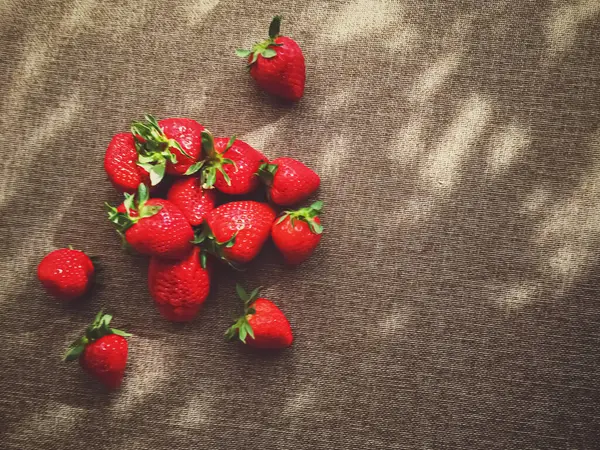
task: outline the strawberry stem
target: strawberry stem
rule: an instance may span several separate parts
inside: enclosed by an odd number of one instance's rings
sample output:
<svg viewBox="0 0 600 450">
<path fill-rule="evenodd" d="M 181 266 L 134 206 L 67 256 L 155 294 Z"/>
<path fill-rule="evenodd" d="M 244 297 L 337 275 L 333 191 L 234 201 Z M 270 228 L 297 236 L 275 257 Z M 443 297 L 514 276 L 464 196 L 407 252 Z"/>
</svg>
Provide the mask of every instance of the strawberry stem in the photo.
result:
<svg viewBox="0 0 600 450">
<path fill-rule="evenodd" d="M 226 339 L 230 340 L 236 337 L 243 343 L 246 344 L 246 338 L 249 336 L 254 339 L 254 333 L 252 328 L 248 321 L 249 316 L 256 313 L 256 311 L 252 306 L 258 297 L 262 288 L 262 287 L 255 288 L 249 295 L 246 291 L 240 284 L 236 284 L 236 291 L 238 295 L 243 302 L 244 306 L 244 313 L 241 317 L 237 318 L 234 324 L 226 330 L 225 335 Z"/>
</svg>

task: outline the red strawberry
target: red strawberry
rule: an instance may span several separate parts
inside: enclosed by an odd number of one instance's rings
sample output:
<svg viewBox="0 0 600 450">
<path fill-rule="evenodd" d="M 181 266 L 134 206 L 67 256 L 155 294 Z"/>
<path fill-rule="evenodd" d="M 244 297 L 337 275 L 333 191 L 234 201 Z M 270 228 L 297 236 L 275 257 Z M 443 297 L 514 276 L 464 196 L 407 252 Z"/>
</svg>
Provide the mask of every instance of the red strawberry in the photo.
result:
<svg viewBox="0 0 600 450">
<path fill-rule="evenodd" d="M 281 310 L 272 302 L 264 298 L 257 298 L 260 292 L 260 288 L 255 289 L 250 295 L 238 284 L 236 288 L 238 294 L 244 303 L 244 315 L 237 320 L 235 324 L 228 329 L 225 334 L 228 339 L 236 337 L 243 343 L 255 348 L 270 349 L 280 349 L 288 347 L 292 345 L 293 339 L 292 331 L 289 322 Z"/>
<path fill-rule="evenodd" d="M 114 136 L 109 144 L 105 154 L 104 163 L 104 167 L 110 181 L 118 191 L 123 192 L 134 193 L 140 183 L 149 184 L 150 180 L 148 172 L 137 164 L 138 160 L 138 155 L 132 133 L 119 133 Z"/>
<path fill-rule="evenodd" d="M 78 359 L 82 368 L 109 388 L 114 389 L 120 386 L 124 375 L 128 352 L 128 341 L 124 338 L 132 335 L 119 330 L 108 327 L 113 316 L 103 315 L 101 311 L 96 317 L 93 323 L 87 328 L 84 336 L 71 345 L 65 357 L 66 362 Z"/>
<path fill-rule="evenodd" d="M 167 200 L 157 199 L 149 199 L 147 186 L 140 184 L 136 202 L 135 195 L 125 194 L 126 199 L 118 209 L 106 204 L 109 219 L 131 247 L 142 254 L 164 258 L 181 258 L 186 257 L 193 247 L 191 241 L 194 237 L 193 229 L 181 211 L 173 204 Z"/>
<path fill-rule="evenodd" d="M 91 260 L 84 252 L 68 248 L 64 248 L 53 251 L 44 257 L 40 263 L 37 270 L 38 278 L 48 293 L 57 298 L 63 300 L 70 300 L 82 296 L 88 289 L 91 284 L 94 273 L 94 266 Z"/>
<path fill-rule="evenodd" d="M 317 201 L 309 207 L 300 209 L 296 211 L 287 211 L 273 224 L 271 232 L 273 241 L 282 254 L 286 262 L 290 264 L 298 264 L 306 260 L 314 251 L 321 239 L 323 230 L 318 214 L 320 214 L 322 207 L 322 201 Z"/>
<path fill-rule="evenodd" d="M 207 189 L 203 189 L 200 178 L 194 177 L 179 178 L 174 182 L 167 195 L 167 200 L 179 208 L 183 214 L 192 226 L 198 226 L 203 222 L 210 211 L 215 208 L 216 195 L 214 190 Z"/>
<path fill-rule="evenodd" d="M 292 158 L 282 157 L 274 160 L 270 163 L 261 165 L 259 174 L 263 180 L 269 187 L 268 196 L 275 204 L 283 206 L 289 206 L 305 200 L 319 188 L 320 182 L 320 178 L 316 173 L 301 162 Z"/>
<path fill-rule="evenodd" d="M 149 269 L 148 284 L 150 292 L 160 313 L 168 320 L 176 322 L 186 322 L 194 319 L 209 294 L 210 286 L 210 279 L 208 270 L 204 268 L 202 262 L 206 265 L 206 261 L 201 254 L 198 247 L 185 259 L 180 261 L 164 260 L 155 257 L 151 259 Z"/>
<path fill-rule="evenodd" d="M 298 44 L 291 38 L 279 35 L 281 16 L 274 16 L 269 28 L 269 38 L 261 42 L 254 44 L 251 50 L 240 49 L 236 50 L 236 55 L 247 59 L 251 75 L 262 89 L 269 93 L 291 101 L 297 101 L 303 96 L 306 73 L 304 56 Z"/>
<path fill-rule="evenodd" d="M 158 121 L 152 115 L 145 115 L 146 122 L 134 122 L 130 128 L 135 139 L 138 153 L 138 164 L 149 172 L 152 185 L 158 184 L 166 173 L 174 175 L 183 175 L 201 156 L 201 133 L 204 127 L 194 120 L 185 118 L 171 118 Z"/>
<path fill-rule="evenodd" d="M 208 215 L 203 232 L 195 241 L 195 243 L 203 243 L 211 253 L 224 260 L 235 263 L 247 263 L 256 257 L 269 236 L 271 227 L 276 215 L 274 210 L 267 204 L 253 201 L 237 201 L 224 204 L 216 208 Z"/>
<path fill-rule="evenodd" d="M 221 137 L 213 138 L 211 133 L 206 130 L 202 132 L 202 148 L 207 159 L 194 164 L 185 174 L 192 174 L 201 169 L 203 188 L 209 188 L 214 187 L 224 193 L 232 195 L 241 195 L 250 193 L 257 188 L 260 183 L 256 174 L 261 164 L 268 163 L 268 159 L 263 154 L 246 143 L 233 137 L 229 139 Z"/>
</svg>

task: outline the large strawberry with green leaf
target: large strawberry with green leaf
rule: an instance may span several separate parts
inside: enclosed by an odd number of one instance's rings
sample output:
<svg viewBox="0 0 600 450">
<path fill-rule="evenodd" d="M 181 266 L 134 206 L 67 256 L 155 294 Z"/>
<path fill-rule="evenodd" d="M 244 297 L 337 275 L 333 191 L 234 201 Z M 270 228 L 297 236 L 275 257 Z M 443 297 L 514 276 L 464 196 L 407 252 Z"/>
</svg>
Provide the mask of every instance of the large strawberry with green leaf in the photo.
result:
<svg viewBox="0 0 600 450">
<path fill-rule="evenodd" d="M 207 266 L 209 262 L 199 248 L 195 248 L 186 259 L 178 260 L 169 260 L 153 257 L 150 262 L 148 276 L 148 284 L 151 295 L 161 315 L 168 320 L 176 322 L 185 322 L 193 320 L 200 310 L 210 291 L 210 278 Z"/>
<path fill-rule="evenodd" d="M 235 201 L 218 206 L 207 216 L 204 228 L 199 236 L 195 239 L 195 243 L 201 244 L 208 251 L 223 260 L 233 263 L 247 263 L 256 257 L 269 237 L 272 224 L 276 216 L 275 212 L 268 204 L 254 201 Z"/>
<path fill-rule="evenodd" d="M 306 200 L 311 195 L 320 187 L 320 177 L 311 169 L 301 162 L 295 159 L 287 157 L 281 157 L 260 166 L 258 174 L 268 187 L 268 194 L 271 201 L 276 204 L 282 206 L 290 206 Z"/>
<path fill-rule="evenodd" d="M 245 142 L 238 139 L 234 136 L 230 138 L 219 137 L 215 138 L 209 131 L 205 130 L 202 133 L 202 145 L 205 159 L 193 165 L 185 174 L 192 174 L 200 170 L 203 188 L 208 189 L 214 187 L 224 193 L 232 195 L 241 195 L 250 193 L 258 187 L 260 183 L 256 173 L 262 164 L 268 163 L 268 159 L 260 152 Z"/>
<path fill-rule="evenodd" d="M 135 193 L 140 183 L 150 184 L 150 177 L 148 171 L 138 164 L 138 155 L 133 135 L 130 133 L 118 133 L 113 137 L 106 150 L 104 161 L 104 167 L 110 181 L 119 192 Z"/>
<path fill-rule="evenodd" d="M 187 256 L 193 247 L 191 242 L 194 237 L 193 229 L 181 211 L 173 204 L 167 200 L 159 199 L 150 199 L 147 186 L 140 184 L 137 195 L 125 194 L 125 201 L 117 208 L 106 204 L 109 219 L 129 246 L 141 254 L 166 258 L 182 258 Z"/>
<path fill-rule="evenodd" d="M 123 331 L 109 327 L 113 316 L 99 312 L 94 321 L 86 330 L 84 335 L 70 346 L 65 357 L 66 361 L 79 360 L 81 367 L 92 376 L 111 389 L 118 388 L 121 384 L 124 376 L 128 354 L 128 343 L 125 338 L 131 335 Z"/>
<path fill-rule="evenodd" d="M 244 304 L 244 313 L 225 333 L 226 338 L 230 340 L 236 338 L 243 343 L 255 348 L 268 349 L 281 349 L 291 346 L 293 342 L 293 336 L 290 324 L 283 312 L 272 302 L 265 298 L 259 298 L 261 288 L 257 288 L 249 294 L 238 284 L 236 287 L 237 292 Z"/>
<path fill-rule="evenodd" d="M 237 55 L 247 60 L 250 74 L 261 88 L 269 93 L 290 101 L 297 101 L 303 96 L 305 84 L 306 72 L 304 56 L 298 44 L 291 38 L 280 35 L 281 16 L 275 16 L 269 26 L 269 38 L 253 45 L 252 50 L 240 49 L 235 50 Z"/>
<path fill-rule="evenodd" d="M 201 156 L 201 133 L 204 127 L 196 121 L 186 118 L 171 118 L 159 120 L 150 115 L 145 115 L 145 121 L 132 122 L 131 131 L 134 137 L 138 156 L 137 164 L 148 172 L 153 186 L 159 183 L 167 173 L 173 175 L 183 175 Z"/>
<path fill-rule="evenodd" d="M 288 264 L 298 264 L 304 261 L 310 257 L 321 240 L 323 229 L 319 216 L 323 205 L 321 201 L 317 201 L 307 208 L 303 208 L 295 211 L 285 211 L 281 217 L 275 221 L 272 227 L 271 233 L 274 244 L 280 251 Z"/>
</svg>

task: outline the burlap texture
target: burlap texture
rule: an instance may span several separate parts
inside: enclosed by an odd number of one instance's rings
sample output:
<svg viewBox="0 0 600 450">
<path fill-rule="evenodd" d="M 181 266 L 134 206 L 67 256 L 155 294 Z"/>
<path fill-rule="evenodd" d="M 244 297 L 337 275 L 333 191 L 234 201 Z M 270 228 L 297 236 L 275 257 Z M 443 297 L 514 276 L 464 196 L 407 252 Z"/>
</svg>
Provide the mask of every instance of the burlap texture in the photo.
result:
<svg viewBox="0 0 600 450">
<path fill-rule="evenodd" d="M 600 4 L 599 0 L 295 1 L 69 1 L 1 0 L 0 7 L 0 135 L 2 140 L 0 291 L 0 448 L 14 450 L 53 449 L 456 449 L 600 448 L 598 256 L 600 244 Z M 315 257 L 297 269 L 285 269 L 271 245 L 246 273 L 222 272 L 200 318 L 187 326 L 175 326 L 163 320 L 153 308 L 146 287 L 146 259 L 124 255 L 102 209 L 102 202 L 119 200 L 102 169 L 103 154 L 110 137 L 144 114 L 194 117 L 218 135 L 236 134 L 271 157 L 287 155 L 304 160 L 322 176 L 325 236 Z M 295 106 L 282 105 L 257 90 L 233 50 L 264 37 L 272 14 L 284 14 L 283 31 L 298 40 L 307 58 L 306 97 Z M 72 364 L 61 363 L 62 352 L 102 306 L 115 315 L 115 324 L 133 333 L 126 383 L 119 392 L 107 394 Z M 236 279 L 248 286 L 266 285 L 265 295 L 281 304 L 297 336 L 294 348 L 276 355 L 255 354 L 223 341 L 222 335 L 237 307 L 233 286 Z M 45 252 L 70 244 L 102 259 L 101 285 L 82 304 L 67 306 L 51 301 L 39 287 L 34 270 Z"/>
</svg>

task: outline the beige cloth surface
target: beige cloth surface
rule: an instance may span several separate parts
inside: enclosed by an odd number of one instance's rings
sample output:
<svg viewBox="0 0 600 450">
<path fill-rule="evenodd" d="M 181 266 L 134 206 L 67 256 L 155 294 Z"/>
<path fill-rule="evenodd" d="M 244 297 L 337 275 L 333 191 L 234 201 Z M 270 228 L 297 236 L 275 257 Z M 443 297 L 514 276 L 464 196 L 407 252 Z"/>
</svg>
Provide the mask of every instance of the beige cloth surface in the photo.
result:
<svg viewBox="0 0 600 450">
<path fill-rule="evenodd" d="M 0 5 L 0 134 L 3 143 L 0 230 L 0 448 L 9 450 L 72 449 L 449 449 L 598 449 L 600 334 L 598 251 L 600 246 L 600 1 L 563 1 L 377 1 L 373 0 L 305 1 L 67 1 L 1 0 Z M 271 245 L 245 274 L 222 272 L 200 318 L 187 326 L 176 326 L 160 319 L 146 289 L 146 260 L 124 255 L 102 209 L 102 202 L 119 200 L 102 171 L 103 154 L 110 137 L 147 111 L 159 117 L 192 116 L 218 135 L 236 134 L 271 157 L 287 155 L 303 160 L 321 174 L 326 234 L 316 256 L 296 270 L 284 268 Z M 256 89 L 233 50 L 265 36 L 271 16 L 284 14 L 283 31 L 298 40 L 308 60 L 305 98 L 295 106 L 281 105 Z M 74 365 L 60 362 L 63 351 L 102 307 L 114 314 L 114 323 L 132 332 L 127 378 L 120 392 L 106 394 Z M 234 289 L 235 279 L 250 287 L 261 285 L 289 316 L 297 339 L 293 348 L 278 355 L 255 354 L 223 341 L 222 334 L 237 310 Z M 35 268 L 45 252 L 70 244 L 102 259 L 101 285 L 82 303 L 66 307 L 47 298 L 35 279 Z"/>
</svg>

